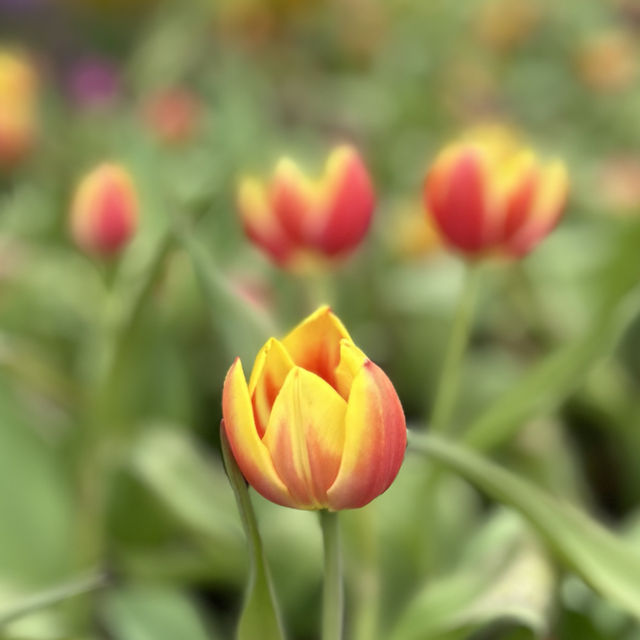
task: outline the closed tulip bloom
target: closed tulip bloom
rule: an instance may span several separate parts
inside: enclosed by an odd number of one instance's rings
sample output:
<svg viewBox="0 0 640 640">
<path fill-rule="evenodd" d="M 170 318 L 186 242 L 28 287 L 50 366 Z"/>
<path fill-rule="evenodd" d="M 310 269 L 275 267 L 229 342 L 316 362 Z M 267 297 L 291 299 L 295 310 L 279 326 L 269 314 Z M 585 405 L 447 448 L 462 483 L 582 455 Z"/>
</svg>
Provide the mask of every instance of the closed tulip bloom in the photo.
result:
<svg viewBox="0 0 640 640">
<path fill-rule="evenodd" d="M 519 147 L 507 132 L 498 129 L 486 131 L 445 148 L 436 159 L 425 180 L 424 187 L 424 201 L 428 214 L 433 220 L 446 243 L 469 257 L 478 257 L 488 254 L 497 254 L 513 258 L 522 257 L 534 248 L 555 226 L 565 206 L 568 188 L 567 172 L 563 164 L 558 160 L 543 164 L 530 149 Z"/>
<path fill-rule="evenodd" d="M 78 246 L 87 252 L 107 257 L 118 253 L 130 241 L 136 230 L 138 221 L 138 199 L 133 181 L 127 170 L 116 164 L 105 163 L 99 166 L 83 177 L 78 186 L 72 204 L 70 225 L 73 237 Z"/>
<path fill-rule="evenodd" d="M 386 490 L 399 472 L 406 446 L 406 425 L 400 401 L 388 377 L 355 345 L 339 319 L 326 307 L 322 307 L 305 320 L 281 341 L 271 338 L 258 353 L 248 385 L 240 362 L 237 358 L 226 376 L 223 392 L 223 426 L 233 454 L 246 480 L 262 495 L 275 503 L 293 508 L 337 510 L 362 507 Z"/>
<path fill-rule="evenodd" d="M 322 177 L 318 180 L 310 180 L 291 159 L 284 158 L 279 161 L 268 184 L 254 178 L 244 178 L 240 183 L 238 193 L 238 206 L 247 236 L 279 265 L 287 268 L 298 269 L 311 262 L 344 256 L 358 245 L 368 230 L 374 208 L 375 198 L 370 177 L 357 151 L 349 146 L 340 146 L 330 154 Z"/>
</svg>

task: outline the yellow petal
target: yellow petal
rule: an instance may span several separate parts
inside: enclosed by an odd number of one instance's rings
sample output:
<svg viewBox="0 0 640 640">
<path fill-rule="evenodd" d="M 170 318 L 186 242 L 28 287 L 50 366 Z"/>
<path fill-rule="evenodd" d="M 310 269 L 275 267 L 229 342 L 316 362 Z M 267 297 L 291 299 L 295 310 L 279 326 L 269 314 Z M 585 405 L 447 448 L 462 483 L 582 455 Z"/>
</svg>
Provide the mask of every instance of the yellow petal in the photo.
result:
<svg viewBox="0 0 640 640">
<path fill-rule="evenodd" d="M 402 463 L 406 446 L 406 426 L 403 411 L 397 395 L 389 379 L 379 367 L 370 361 L 366 361 L 354 381 L 348 403 L 345 419 L 345 437 L 343 457 L 336 480 L 327 492 L 329 509 L 335 510 L 362 507 L 387 489 L 397 474 Z"/>
<path fill-rule="evenodd" d="M 223 391 L 223 418 L 224 428 L 234 457 L 246 480 L 262 495 L 272 501 L 285 506 L 296 506 L 289 492 L 277 474 L 268 451 L 260 439 L 255 426 L 253 412 L 246 382 L 240 360 L 236 359 L 226 376 Z"/>
<path fill-rule="evenodd" d="M 339 363 L 340 357 L 340 344 L 343 339 L 353 342 L 346 329 L 337 317 L 333 314 L 328 306 L 322 306 L 289 333 L 282 342 L 284 347 L 296 365 L 316 374 L 333 386 L 335 375 L 335 370 Z"/>
<path fill-rule="evenodd" d="M 257 355 L 250 379 L 248 388 L 254 411 L 257 430 L 260 437 L 264 435 L 273 404 L 277 395 L 285 380 L 288 372 L 295 365 L 280 342 L 272 337 L 262 348 Z"/>
<path fill-rule="evenodd" d="M 276 471 L 286 485 L 298 508 L 316 509 L 325 507 L 327 503 L 327 489 L 334 481 L 340 465 L 344 441 L 344 423 L 347 404 L 325 381 L 308 371 L 295 366 L 290 372 L 273 406 L 269 423 L 263 441 L 270 453 Z"/>
<path fill-rule="evenodd" d="M 335 387 L 342 397 L 348 401 L 354 379 L 367 359 L 366 355 L 354 344 L 349 340 L 343 339 L 340 344 L 340 360 L 335 372 Z"/>
</svg>

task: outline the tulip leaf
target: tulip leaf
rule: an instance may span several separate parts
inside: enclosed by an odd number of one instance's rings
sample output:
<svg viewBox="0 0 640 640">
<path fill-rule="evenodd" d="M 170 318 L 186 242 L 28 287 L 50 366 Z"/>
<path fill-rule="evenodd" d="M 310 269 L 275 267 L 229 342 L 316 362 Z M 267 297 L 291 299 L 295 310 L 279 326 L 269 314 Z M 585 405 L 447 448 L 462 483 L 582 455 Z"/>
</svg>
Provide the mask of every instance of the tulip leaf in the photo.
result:
<svg viewBox="0 0 640 640">
<path fill-rule="evenodd" d="M 554 575 L 548 560 L 539 547 L 529 541 L 521 541 L 515 553 L 507 547 L 506 560 L 496 573 L 484 568 L 480 571 L 477 566 L 429 583 L 408 605 L 391 636 L 392 640 L 421 640 L 425 638 L 467 638 L 474 632 L 491 625 L 502 624 L 526 629 L 538 638 L 548 631 L 548 616 L 554 588 Z"/>
<path fill-rule="evenodd" d="M 576 341 L 560 347 L 550 355 L 532 367 L 526 374 L 483 413 L 465 431 L 464 440 L 475 449 L 490 450 L 504 442 L 528 419 L 545 411 L 552 410 L 580 384 L 593 364 L 613 350 L 631 321 L 635 317 L 640 301 L 637 296 L 629 295 L 634 289 L 640 277 L 640 252 L 636 249 L 640 243 L 640 225 L 625 230 L 622 238 L 615 245 L 613 256 L 600 275 L 600 290 L 590 324 L 582 337 Z"/>
<path fill-rule="evenodd" d="M 597 592 L 640 619 L 640 553 L 626 541 L 606 529 L 575 507 L 556 499 L 518 475 L 499 466 L 462 446 L 438 437 L 411 434 L 410 447 L 432 458 L 442 465 L 460 474 L 494 499 L 515 509 L 523 515 L 561 561 L 576 573 Z"/>
<path fill-rule="evenodd" d="M 240 356 L 243 361 L 252 361 L 259 349 L 275 331 L 268 316 L 241 296 L 222 275 L 202 246 L 187 231 L 182 231 L 180 235 L 182 243 L 190 257 L 204 297 L 210 309 L 214 329 L 223 341 L 230 357 Z"/>
<path fill-rule="evenodd" d="M 102 617 L 111 637 L 117 640 L 210 640 L 220 638 L 210 627 L 204 623 L 194 603 L 186 595 L 176 588 L 168 586 L 147 586 L 135 585 L 119 589 L 108 594 L 103 602 Z"/>
<path fill-rule="evenodd" d="M 169 512 L 205 543 L 211 570 L 219 577 L 223 576 L 228 579 L 238 579 L 243 570 L 241 532 L 231 493 L 228 488 L 221 465 L 216 465 L 213 460 L 208 460 L 185 433 L 161 425 L 147 430 L 134 446 L 131 463 L 134 472 L 162 503 Z"/>
<path fill-rule="evenodd" d="M 236 635 L 237 640 L 280 640 L 284 638 L 280 617 L 254 510 L 251 501 L 246 482 L 232 455 L 224 430 L 221 428 L 221 443 L 225 467 L 232 487 L 234 491 L 250 551 L 250 571 L 247 592 Z"/>
</svg>

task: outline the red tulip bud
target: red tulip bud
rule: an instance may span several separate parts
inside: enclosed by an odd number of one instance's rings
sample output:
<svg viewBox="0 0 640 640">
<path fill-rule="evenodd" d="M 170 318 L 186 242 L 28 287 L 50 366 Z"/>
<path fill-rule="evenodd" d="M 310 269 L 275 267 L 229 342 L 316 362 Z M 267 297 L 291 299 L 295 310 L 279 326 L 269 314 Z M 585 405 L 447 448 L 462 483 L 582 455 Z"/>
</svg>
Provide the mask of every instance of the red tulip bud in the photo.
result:
<svg viewBox="0 0 640 640">
<path fill-rule="evenodd" d="M 105 163 L 94 169 L 80 181 L 74 196 L 71 213 L 71 231 L 74 239 L 78 246 L 87 252 L 104 256 L 116 255 L 130 241 L 136 230 L 138 219 L 138 199 L 133 181 L 128 171 L 119 165 Z"/>
</svg>

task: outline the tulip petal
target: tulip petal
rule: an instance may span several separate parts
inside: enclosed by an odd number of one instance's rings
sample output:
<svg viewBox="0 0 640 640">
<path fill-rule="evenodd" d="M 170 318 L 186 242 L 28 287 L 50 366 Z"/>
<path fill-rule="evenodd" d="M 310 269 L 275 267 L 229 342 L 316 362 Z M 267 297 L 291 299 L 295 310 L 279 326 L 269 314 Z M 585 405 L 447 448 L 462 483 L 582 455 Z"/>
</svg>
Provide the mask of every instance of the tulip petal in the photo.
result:
<svg viewBox="0 0 640 640">
<path fill-rule="evenodd" d="M 370 224 L 375 203 L 373 187 L 367 171 L 357 151 L 350 146 L 341 146 L 334 150 L 328 159 L 326 173 L 324 178 L 321 197 L 323 216 L 318 222 L 319 227 L 314 235 L 314 245 L 325 254 L 332 256 L 349 250 L 356 246 L 365 234 Z"/>
<path fill-rule="evenodd" d="M 270 413 L 277 395 L 294 363 L 285 349 L 277 339 L 271 338 L 262 348 L 256 358 L 248 386 L 249 393 L 252 402 L 258 435 L 262 437 L 266 430 Z"/>
<path fill-rule="evenodd" d="M 328 306 L 322 306 L 291 331 L 282 341 L 284 347 L 296 365 L 316 374 L 334 387 L 335 370 L 339 363 L 340 357 L 340 344 L 343 339 L 353 342 L 346 329 L 337 317 L 333 314 Z"/>
<path fill-rule="evenodd" d="M 428 174 L 425 186 L 426 205 L 446 241 L 464 252 L 473 253 L 484 250 L 485 230 L 488 215 L 487 206 L 487 170 L 482 150 L 472 147 L 461 149 L 454 148 L 445 151 Z"/>
<path fill-rule="evenodd" d="M 291 370 L 274 403 L 269 422 L 263 441 L 270 453 L 277 473 L 286 485 L 298 507 L 313 509 L 326 507 L 328 489 L 335 479 L 341 462 L 344 440 L 344 425 L 347 403 L 323 380 L 311 372 L 297 367 Z"/>
<path fill-rule="evenodd" d="M 225 379 L 223 391 L 223 421 L 226 434 L 235 459 L 246 480 L 263 496 L 276 503 L 285 506 L 297 506 L 287 488 L 276 472 L 268 450 L 259 438 L 256 428 L 247 385 L 240 360 L 237 358 L 229 370 Z"/>
<path fill-rule="evenodd" d="M 344 339 L 340 341 L 340 361 L 335 371 L 335 387 L 342 397 L 346 400 L 348 400 L 355 377 L 359 372 L 367 359 L 366 355 L 350 340 Z"/>
<path fill-rule="evenodd" d="M 553 228 L 560 218 L 566 202 L 568 191 L 568 177 L 566 169 L 563 163 L 556 161 L 548 166 L 541 172 L 535 200 L 530 214 L 525 222 L 514 236 L 509 239 L 508 246 L 509 252 L 516 256 L 523 256 L 534 248 Z"/>
<path fill-rule="evenodd" d="M 285 157 L 279 161 L 274 172 L 269 195 L 272 207 L 282 227 L 295 244 L 304 246 L 308 243 L 309 229 L 314 223 L 312 210 L 315 206 L 317 198 L 316 188 L 302 172 L 293 160 Z"/>
<path fill-rule="evenodd" d="M 397 474 L 402 463 L 406 446 L 406 424 L 400 401 L 389 379 L 380 368 L 370 361 L 366 361 L 354 381 L 345 416 L 345 439 L 343 456 L 336 480 L 327 492 L 329 508 L 333 510 L 362 507 L 387 489 Z"/>
<path fill-rule="evenodd" d="M 284 229 L 272 209 L 267 196 L 265 187 L 256 179 L 246 177 L 241 180 L 238 188 L 237 203 L 246 235 L 254 242 L 265 250 L 277 263 L 282 264 L 287 262 L 294 250 L 294 245 Z"/>
</svg>

